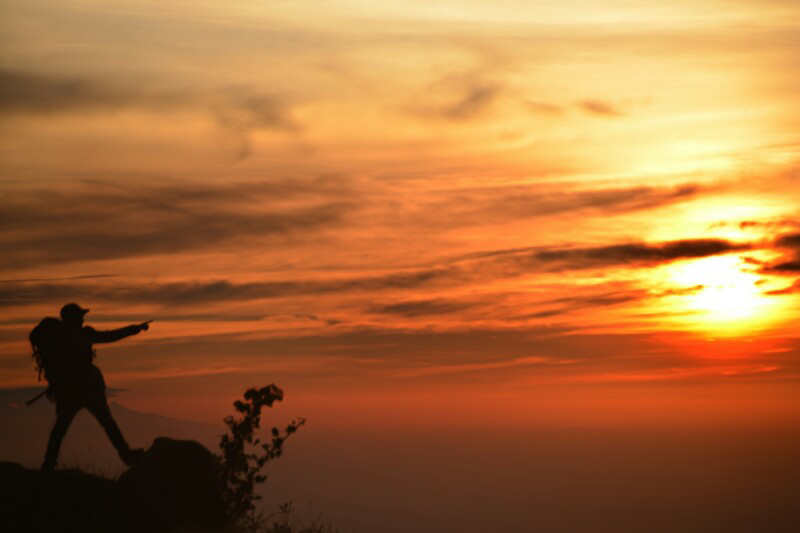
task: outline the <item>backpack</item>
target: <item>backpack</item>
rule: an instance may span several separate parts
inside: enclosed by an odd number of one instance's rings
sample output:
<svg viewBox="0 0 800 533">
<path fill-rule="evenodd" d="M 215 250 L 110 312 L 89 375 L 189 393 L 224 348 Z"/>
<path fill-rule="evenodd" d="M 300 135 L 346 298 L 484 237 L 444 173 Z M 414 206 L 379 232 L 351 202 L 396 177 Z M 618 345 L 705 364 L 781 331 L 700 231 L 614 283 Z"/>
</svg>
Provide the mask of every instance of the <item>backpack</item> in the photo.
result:
<svg viewBox="0 0 800 533">
<path fill-rule="evenodd" d="M 35 361 L 39 382 L 43 373 L 48 383 L 58 382 L 63 373 L 64 360 L 61 352 L 63 348 L 64 330 L 63 322 L 59 319 L 54 317 L 44 317 L 33 329 L 28 336 L 33 351 L 32 355 Z"/>
</svg>

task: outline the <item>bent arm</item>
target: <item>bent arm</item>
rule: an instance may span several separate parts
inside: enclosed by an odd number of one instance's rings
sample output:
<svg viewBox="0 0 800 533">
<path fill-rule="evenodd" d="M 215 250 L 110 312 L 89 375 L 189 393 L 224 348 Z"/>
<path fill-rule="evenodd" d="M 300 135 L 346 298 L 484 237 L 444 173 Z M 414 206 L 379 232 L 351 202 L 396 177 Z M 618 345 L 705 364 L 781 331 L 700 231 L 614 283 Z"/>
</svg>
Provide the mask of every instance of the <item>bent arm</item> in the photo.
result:
<svg viewBox="0 0 800 533">
<path fill-rule="evenodd" d="M 141 325 L 131 325 L 118 329 L 103 331 L 98 331 L 91 328 L 90 335 L 91 343 L 107 343 L 114 342 L 139 333 L 143 329 Z"/>
</svg>

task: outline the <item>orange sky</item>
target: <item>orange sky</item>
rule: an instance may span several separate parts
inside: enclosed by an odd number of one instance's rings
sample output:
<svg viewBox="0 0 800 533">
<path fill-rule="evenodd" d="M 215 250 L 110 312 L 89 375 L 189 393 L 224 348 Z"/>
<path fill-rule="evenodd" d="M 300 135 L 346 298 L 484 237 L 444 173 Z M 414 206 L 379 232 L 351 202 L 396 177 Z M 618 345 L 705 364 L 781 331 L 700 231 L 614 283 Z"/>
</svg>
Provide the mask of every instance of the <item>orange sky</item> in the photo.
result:
<svg viewBox="0 0 800 533">
<path fill-rule="evenodd" d="M 800 54 L 800 5 L 791 0 L 559 1 L 327 2 L 187 2 L 5 1 L 0 42 L 0 387 L 36 384 L 25 336 L 38 319 L 72 300 L 92 309 L 87 321 L 100 329 L 153 318 L 148 333 L 99 350 L 98 363 L 126 405 L 194 419 L 216 419 L 227 412 L 229 401 L 247 386 L 277 381 L 299 412 L 324 424 L 407 419 L 569 424 L 646 419 L 652 411 L 679 422 L 792 420 L 800 410 L 800 341 L 796 328 L 800 298 Z"/>
</svg>

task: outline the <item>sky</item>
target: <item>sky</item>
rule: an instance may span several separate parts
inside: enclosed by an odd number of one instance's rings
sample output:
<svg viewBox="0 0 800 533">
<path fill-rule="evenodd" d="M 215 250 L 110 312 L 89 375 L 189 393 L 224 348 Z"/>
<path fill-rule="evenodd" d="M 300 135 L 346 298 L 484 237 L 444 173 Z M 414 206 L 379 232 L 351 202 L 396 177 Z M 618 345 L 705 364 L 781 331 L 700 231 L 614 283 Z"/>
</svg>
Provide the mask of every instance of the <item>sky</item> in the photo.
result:
<svg viewBox="0 0 800 533">
<path fill-rule="evenodd" d="M 274 472 L 274 486 L 350 531 L 542 530 L 594 531 L 601 516 L 610 530 L 743 531 L 779 529 L 796 520 L 797 457 L 793 446 L 800 426 L 800 115 L 800 4 L 793 0 L 624 0 L 252 1 L 0 0 L 0 385 L 4 416 L 16 437 L 0 440 L 0 448 L 40 456 L 52 404 L 20 412 L 20 399 L 40 387 L 26 336 L 35 323 L 73 301 L 91 310 L 86 322 L 104 330 L 152 319 L 151 330 L 97 350 L 122 428 L 134 443 L 187 421 L 217 427 L 246 388 L 277 383 L 287 394 L 273 417 L 308 419 Z M 89 454 L 82 437 L 85 420 L 66 439 L 68 453 Z"/>
<path fill-rule="evenodd" d="M 790 426 L 800 419 L 800 216 L 800 5 L 793 0 L 435 1 L 194 1 L 190 2 L 3 0 L 0 44 L 0 387 L 37 386 L 27 335 L 38 320 L 72 301 L 91 309 L 86 321 L 101 330 L 153 319 L 149 332 L 99 349 L 97 362 L 125 407 L 197 421 L 218 422 L 244 388 L 275 382 L 286 390 L 286 416 L 300 415 L 321 427 L 408 427 Z"/>
</svg>

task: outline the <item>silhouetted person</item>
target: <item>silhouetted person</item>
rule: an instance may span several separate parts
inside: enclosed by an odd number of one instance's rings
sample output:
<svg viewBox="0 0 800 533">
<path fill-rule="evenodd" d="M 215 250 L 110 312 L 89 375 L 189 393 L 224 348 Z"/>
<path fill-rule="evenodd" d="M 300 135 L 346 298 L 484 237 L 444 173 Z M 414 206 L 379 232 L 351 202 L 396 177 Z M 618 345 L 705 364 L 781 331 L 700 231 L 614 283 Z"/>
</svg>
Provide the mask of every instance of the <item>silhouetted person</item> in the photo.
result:
<svg viewBox="0 0 800 533">
<path fill-rule="evenodd" d="M 44 370 L 49 386 L 47 396 L 56 402 L 56 421 L 50 435 L 42 471 L 51 472 L 56 466 L 61 443 L 76 414 L 84 407 L 98 420 L 124 463 L 129 466 L 139 461 L 144 453 L 144 449 L 130 449 L 110 411 L 105 391 L 105 384 L 101 371 L 92 363 L 95 356 L 93 344 L 114 342 L 148 329 L 149 322 L 133 325 L 110 331 L 98 331 L 84 324 L 84 316 L 89 310 L 71 302 L 61 309 L 61 325 L 51 322 L 59 320 L 49 317 L 43 320 L 31 334 L 31 340 L 40 370 Z M 45 328 L 36 335 L 38 328 Z"/>
</svg>

